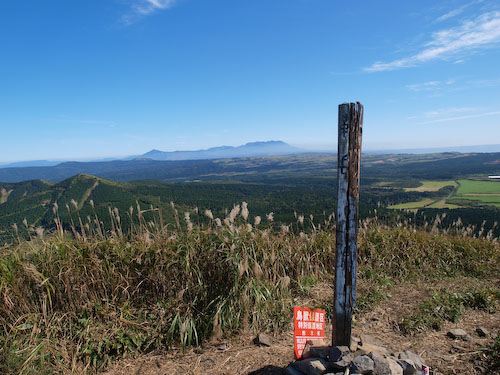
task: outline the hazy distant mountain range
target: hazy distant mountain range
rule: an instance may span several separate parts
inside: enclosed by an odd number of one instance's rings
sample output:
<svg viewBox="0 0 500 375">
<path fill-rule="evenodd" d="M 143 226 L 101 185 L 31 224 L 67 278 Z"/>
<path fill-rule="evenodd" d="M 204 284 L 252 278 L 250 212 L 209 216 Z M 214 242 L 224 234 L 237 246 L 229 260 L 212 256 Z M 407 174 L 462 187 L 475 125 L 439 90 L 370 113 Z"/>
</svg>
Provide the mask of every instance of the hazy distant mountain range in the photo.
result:
<svg viewBox="0 0 500 375">
<path fill-rule="evenodd" d="M 289 145 L 282 141 L 268 141 L 264 142 L 252 142 L 238 147 L 228 146 L 223 146 L 211 148 L 205 150 L 189 151 L 176 151 L 168 152 L 157 150 L 152 150 L 142 155 L 127 158 L 128 160 L 135 159 L 170 160 L 191 160 L 214 159 L 242 157 L 262 156 L 283 155 L 301 153 L 307 152 L 306 151 Z"/>
<path fill-rule="evenodd" d="M 142 155 L 135 155 L 123 158 L 110 158 L 95 160 L 85 160 L 85 162 L 104 162 L 116 160 L 131 160 L 138 159 L 159 160 L 163 161 L 216 159 L 242 157 L 284 155 L 304 153 L 308 151 L 292 146 L 282 141 L 264 141 L 260 142 L 251 142 L 237 147 L 229 146 L 223 146 L 211 148 L 203 150 L 187 151 L 162 151 L 154 149 Z M 70 160 L 61 160 L 57 161 L 51 160 L 35 160 L 31 161 L 25 161 L 2 164 L 0 164 L 0 168 L 37 167 L 49 167 L 68 162 Z"/>
<path fill-rule="evenodd" d="M 261 142 L 251 142 L 237 147 L 229 146 L 223 146 L 211 148 L 203 150 L 185 151 L 162 151 L 154 149 L 142 155 L 137 155 L 121 158 L 104 158 L 96 160 L 85 160 L 81 162 L 105 162 L 121 160 L 149 160 L 170 161 L 193 160 L 215 159 L 245 157 L 262 156 L 285 155 L 307 153 L 336 153 L 336 146 L 329 150 L 306 150 L 292 146 L 282 141 L 263 141 Z M 362 151 L 367 154 L 424 154 L 448 152 L 453 152 L 468 153 L 472 152 L 479 153 L 500 152 L 500 144 L 495 144 L 491 145 L 462 146 L 450 147 L 419 148 L 411 149 L 366 149 Z M 58 165 L 71 160 L 33 160 L 8 163 L 0 163 L 0 168 L 41 167 L 49 167 Z"/>
</svg>

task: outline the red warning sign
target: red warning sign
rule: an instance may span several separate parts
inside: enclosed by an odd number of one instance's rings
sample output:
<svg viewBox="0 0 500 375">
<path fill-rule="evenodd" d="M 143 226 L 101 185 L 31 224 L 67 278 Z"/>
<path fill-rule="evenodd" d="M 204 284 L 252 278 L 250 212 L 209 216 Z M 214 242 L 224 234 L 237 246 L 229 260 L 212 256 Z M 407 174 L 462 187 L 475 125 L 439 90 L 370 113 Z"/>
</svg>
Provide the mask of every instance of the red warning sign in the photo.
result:
<svg viewBox="0 0 500 375">
<path fill-rule="evenodd" d="M 317 309 L 311 312 L 311 309 L 295 306 L 294 309 L 294 344 L 295 358 L 297 359 L 301 358 L 305 345 L 308 340 L 318 340 L 325 339 L 325 311 L 321 309 Z"/>
</svg>

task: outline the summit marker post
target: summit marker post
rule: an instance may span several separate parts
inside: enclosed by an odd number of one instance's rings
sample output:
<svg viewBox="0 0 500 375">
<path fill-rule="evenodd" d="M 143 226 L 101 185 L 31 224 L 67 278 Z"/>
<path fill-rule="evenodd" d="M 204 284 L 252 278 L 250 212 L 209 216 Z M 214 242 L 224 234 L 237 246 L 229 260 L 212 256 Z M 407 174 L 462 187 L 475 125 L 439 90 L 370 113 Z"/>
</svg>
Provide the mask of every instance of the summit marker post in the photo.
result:
<svg viewBox="0 0 500 375">
<path fill-rule="evenodd" d="M 336 235 L 335 258 L 336 262 L 335 275 L 334 304 L 333 331 L 332 344 L 336 346 L 345 345 L 349 346 L 351 341 L 352 313 L 356 300 L 356 276 L 359 196 L 361 150 L 363 115 L 363 104 L 358 103 L 344 103 L 339 105 L 338 130 L 338 166 L 337 170 L 338 190 L 336 222 Z"/>
</svg>

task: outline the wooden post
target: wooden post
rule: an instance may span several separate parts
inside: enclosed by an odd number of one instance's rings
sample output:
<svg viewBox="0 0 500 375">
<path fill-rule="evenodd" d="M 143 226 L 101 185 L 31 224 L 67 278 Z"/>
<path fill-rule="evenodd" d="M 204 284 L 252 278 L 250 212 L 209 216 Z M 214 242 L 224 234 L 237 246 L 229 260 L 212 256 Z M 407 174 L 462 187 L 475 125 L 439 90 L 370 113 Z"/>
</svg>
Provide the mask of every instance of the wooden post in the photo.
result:
<svg viewBox="0 0 500 375">
<path fill-rule="evenodd" d="M 333 337 L 332 344 L 336 346 L 345 345 L 349 346 L 351 338 L 352 310 L 355 306 L 356 296 L 356 273 L 357 251 L 358 216 L 359 178 L 363 115 L 363 106 L 359 103 L 344 103 L 339 106 L 338 133 L 338 167 L 337 171 L 338 185 L 338 198 L 336 224 L 336 241 L 335 254 L 336 258 L 333 325 Z"/>
</svg>

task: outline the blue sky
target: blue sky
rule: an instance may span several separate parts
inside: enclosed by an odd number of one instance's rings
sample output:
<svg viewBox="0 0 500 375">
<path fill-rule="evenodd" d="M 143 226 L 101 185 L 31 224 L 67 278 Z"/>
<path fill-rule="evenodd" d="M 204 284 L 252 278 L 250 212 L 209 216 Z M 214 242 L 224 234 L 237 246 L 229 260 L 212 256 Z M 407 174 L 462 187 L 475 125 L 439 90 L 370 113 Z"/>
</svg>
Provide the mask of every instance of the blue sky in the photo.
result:
<svg viewBox="0 0 500 375">
<path fill-rule="evenodd" d="M 44 159 L 78 159 L 141 154 L 153 148 L 169 151 L 205 148 L 222 145 L 236 145 L 259 140 L 282 140 L 299 147 L 335 150 L 338 103 L 358 100 L 365 105 L 364 150 L 459 146 L 500 143 L 500 4 L 498 0 L 454 1 L 426 1 L 238 0 L 20 0 L 0 2 L 0 161 Z"/>
</svg>

